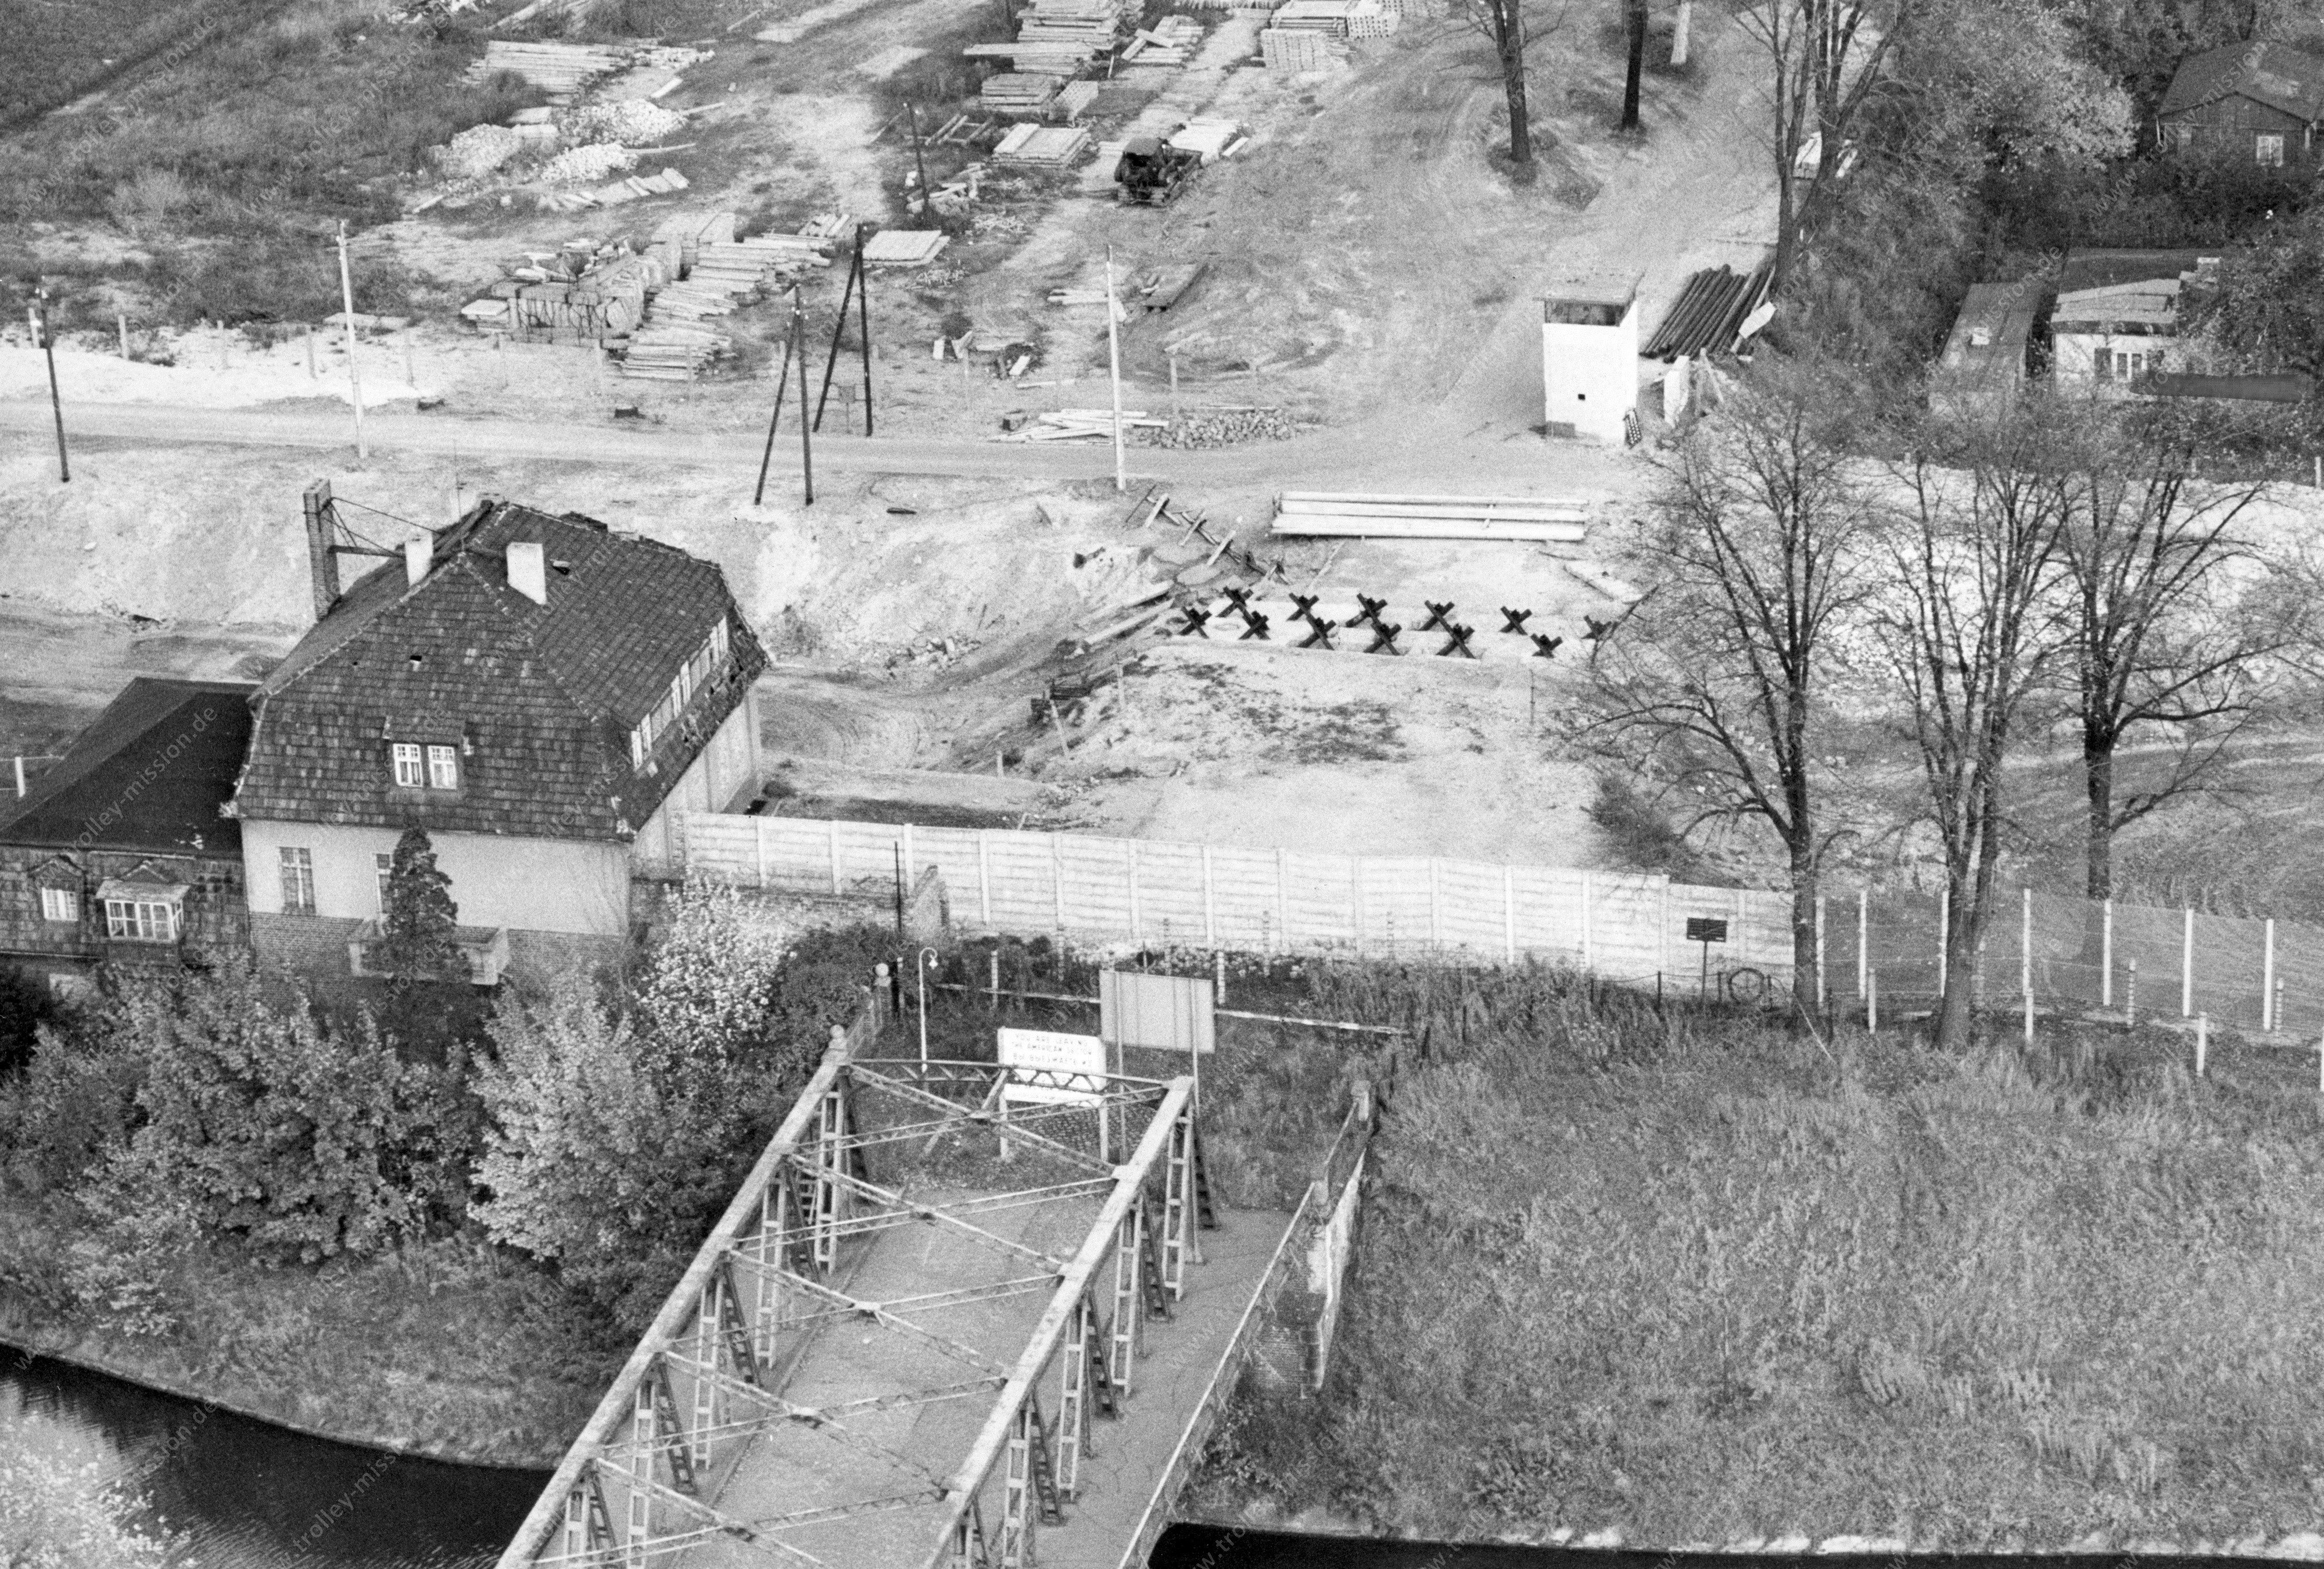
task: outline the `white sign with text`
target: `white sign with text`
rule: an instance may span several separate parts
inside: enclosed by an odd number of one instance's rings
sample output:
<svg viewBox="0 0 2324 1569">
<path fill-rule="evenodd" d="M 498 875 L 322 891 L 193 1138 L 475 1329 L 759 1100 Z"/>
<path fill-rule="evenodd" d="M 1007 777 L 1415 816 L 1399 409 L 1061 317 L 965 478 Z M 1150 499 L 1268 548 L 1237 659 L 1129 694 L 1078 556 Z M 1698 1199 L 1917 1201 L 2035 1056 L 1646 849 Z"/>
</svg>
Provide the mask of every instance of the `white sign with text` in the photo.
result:
<svg viewBox="0 0 2324 1569">
<path fill-rule="evenodd" d="M 1108 1066 L 1106 1048 L 1101 1038 L 1049 1031 L 1003 1028 L 999 1030 L 998 1061 L 1011 1071 L 1002 1091 L 1006 1101 L 1024 1103 L 1102 1104 Z"/>
</svg>

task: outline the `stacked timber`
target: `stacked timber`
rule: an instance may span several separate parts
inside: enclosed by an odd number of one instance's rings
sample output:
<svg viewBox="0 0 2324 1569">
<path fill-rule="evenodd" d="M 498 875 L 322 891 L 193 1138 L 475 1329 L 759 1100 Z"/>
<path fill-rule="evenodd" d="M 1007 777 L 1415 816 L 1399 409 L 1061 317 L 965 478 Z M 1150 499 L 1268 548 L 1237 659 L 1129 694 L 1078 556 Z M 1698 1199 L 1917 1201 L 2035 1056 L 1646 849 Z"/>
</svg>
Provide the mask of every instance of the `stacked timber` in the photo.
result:
<svg viewBox="0 0 2324 1569">
<path fill-rule="evenodd" d="M 503 72 L 516 74 L 530 85 L 556 97 L 574 96 L 595 78 L 623 68 L 629 62 L 630 51 L 616 46 L 495 40 L 488 42 L 484 58 L 467 69 L 467 79 L 478 84 Z"/>
<path fill-rule="evenodd" d="M 1641 353 L 1646 356 L 1674 361 L 1678 356 L 1730 353 L 1746 319 L 1766 296 L 1772 276 L 1772 256 L 1748 274 L 1738 274 L 1725 266 L 1700 271 L 1692 276 Z"/>
<path fill-rule="evenodd" d="M 462 309 L 461 317 L 478 330 L 504 331 L 519 342 L 582 343 L 600 341 L 631 332 L 644 318 L 647 296 L 674 276 L 658 255 L 634 254 L 625 242 L 592 250 L 585 243 L 558 252 L 532 252 L 504 264 L 504 276 L 487 287 L 484 296 Z"/>
<path fill-rule="evenodd" d="M 1036 0 L 1025 13 L 1019 36 L 1019 43 L 1053 42 L 1078 44 L 1110 52 L 1117 43 L 1125 8 L 1120 0 Z"/>
<path fill-rule="evenodd" d="M 989 161 L 1000 166 L 1057 169 L 1070 168 L 1091 144 L 1088 131 L 1077 126 L 1047 128 L 1028 124 L 1016 126 L 995 147 Z"/>
<path fill-rule="evenodd" d="M 1163 19 L 1153 30 L 1139 29 L 1119 58 L 1124 63 L 1135 62 L 1150 65 L 1175 66 L 1186 64 L 1202 37 L 1202 25 L 1189 16 L 1173 15 Z"/>
<path fill-rule="evenodd" d="M 1028 71 L 1001 72 L 985 79 L 980 93 L 984 107 L 1004 115 L 1035 116 L 1042 115 L 1058 96 L 1061 79 L 1056 76 Z"/>
<path fill-rule="evenodd" d="M 884 230 L 871 237 L 861 253 L 866 265 L 919 266 L 932 263 L 949 243 L 948 236 L 936 230 Z"/>
<path fill-rule="evenodd" d="M 1095 81 L 1074 81 L 1066 84 L 1059 89 L 1050 109 L 1052 115 L 1069 124 L 1076 122 L 1096 104 L 1102 93 L 1102 85 Z"/>
<path fill-rule="evenodd" d="M 1263 62 L 1269 71 L 1292 74 L 1329 70 L 1348 60 L 1347 45 L 1341 39 L 1318 32 L 1268 28 L 1259 34 Z"/>
<path fill-rule="evenodd" d="M 649 248 L 666 256 L 670 279 L 681 279 L 696 260 L 701 245 L 731 243 L 736 236 L 736 215 L 730 211 L 677 215 L 664 220 L 655 230 Z"/>
<path fill-rule="evenodd" d="M 1579 543 L 1587 536 L 1587 508 L 1581 503 L 1510 497 L 1314 493 L 1281 492 L 1271 531 L 1277 535 L 1502 540 Z"/>
<path fill-rule="evenodd" d="M 1401 19 L 1401 6 L 1392 9 L 1379 0 L 1286 0 L 1272 13 L 1271 28 L 1287 32 L 1315 32 L 1336 37 L 1367 38 L 1386 36 L 1396 32 Z"/>
<path fill-rule="evenodd" d="M 1064 410 L 1042 413 L 1029 423 L 995 438 L 1005 441 L 1033 442 L 1084 439 L 1111 439 L 1115 432 L 1115 414 L 1109 409 Z M 1134 429 L 1163 427 L 1167 422 L 1141 411 L 1123 411 L 1119 422 L 1125 435 Z"/>
</svg>

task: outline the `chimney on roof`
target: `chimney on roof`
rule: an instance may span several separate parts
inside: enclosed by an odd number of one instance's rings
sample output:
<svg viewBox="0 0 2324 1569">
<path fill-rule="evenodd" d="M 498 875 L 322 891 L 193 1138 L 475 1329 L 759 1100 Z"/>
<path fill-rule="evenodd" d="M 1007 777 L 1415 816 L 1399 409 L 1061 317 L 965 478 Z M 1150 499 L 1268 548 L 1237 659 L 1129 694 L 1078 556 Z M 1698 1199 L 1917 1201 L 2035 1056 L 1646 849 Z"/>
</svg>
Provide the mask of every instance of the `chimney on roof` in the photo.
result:
<svg viewBox="0 0 2324 1569">
<path fill-rule="evenodd" d="M 309 553 L 313 601 L 317 621 L 325 618 L 342 595 L 332 536 L 335 517 L 331 487 L 327 480 L 318 480 L 306 489 L 302 500 Z"/>
<path fill-rule="evenodd" d="M 402 546 L 408 586 L 418 586 L 427 576 L 432 561 L 433 538 L 424 533 L 409 538 Z"/>
<path fill-rule="evenodd" d="M 546 571 L 543 543 L 512 540 L 506 547 L 506 575 L 509 586 L 538 605 L 546 605 Z"/>
</svg>

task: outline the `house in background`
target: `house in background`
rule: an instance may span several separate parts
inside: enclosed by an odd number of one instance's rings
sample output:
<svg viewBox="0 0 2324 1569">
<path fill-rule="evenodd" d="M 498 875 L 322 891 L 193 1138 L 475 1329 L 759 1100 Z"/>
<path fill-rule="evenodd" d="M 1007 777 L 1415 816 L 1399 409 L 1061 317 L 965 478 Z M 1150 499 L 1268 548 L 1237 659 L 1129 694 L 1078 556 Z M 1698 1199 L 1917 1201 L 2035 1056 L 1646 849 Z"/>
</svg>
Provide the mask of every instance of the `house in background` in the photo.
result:
<svg viewBox="0 0 2324 1569">
<path fill-rule="evenodd" d="M 2050 319 L 2053 375 L 2062 384 L 2098 384 L 2101 390 L 2129 392 L 2139 379 L 2185 368 L 2178 339 L 2184 291 L 2214 273 L 2219 258 L 2190 250 L 2086 250 L 2070 252 L 2056 283 L 2057 298 Z"/>
<path fill-rule="evenodd" d="M 2036 279 L 1976 284 L 1968 291 L 1945 346 L 1932 388 L 1932 397 L 1956 405 L 2015 394 L 2029 376 L 2034 333 L 2047 292 L 2045 281 Z"/>
<path fill-rule="evenodd" d="M 247 946 L 240 826 L 220 810 L 232 796 L 251 729 L 248 684 L 135 678 L 21 798 L 0 798 L 0 955 L 61 993 L 78 989 L 99 963 L 134 966 L 208 962 Z"/>
<path fill-rule="evenodd" d="M 715 565 L 586 518 L 486 500 L 434 538 L 414 537 L 390 563 L 340 590 L 338 527 L 326 492 L 308 508 L 318 623 L 257 689 L 248 754 L 233 800 L 248 887 L 252 940 L 263 962 L 317 974 L 362 972 L 383 912 L 388 858 L 406 826 L 426 828 L 456 902 L 472 980 L 490 983 L 506 968 L 540 974 L 616 957 L 631 934 L 632 872 L 657 870 L 678 855 L 674 815 L 730 808 L 759 789 L 755 683 L 767 660 Z"/>
<path fill-rule="evenodd" d="M 2307 164 L 2317 159 L 2319 121 L 2324 121 L 2324 60 L 2280 43 L 2257 42 L 2233 44 L 2189 57 L 2180 64 L 2157 111 L 2157 128 L 2163 148 L 2244 158 L 2264 168 Z"/>
</svg>

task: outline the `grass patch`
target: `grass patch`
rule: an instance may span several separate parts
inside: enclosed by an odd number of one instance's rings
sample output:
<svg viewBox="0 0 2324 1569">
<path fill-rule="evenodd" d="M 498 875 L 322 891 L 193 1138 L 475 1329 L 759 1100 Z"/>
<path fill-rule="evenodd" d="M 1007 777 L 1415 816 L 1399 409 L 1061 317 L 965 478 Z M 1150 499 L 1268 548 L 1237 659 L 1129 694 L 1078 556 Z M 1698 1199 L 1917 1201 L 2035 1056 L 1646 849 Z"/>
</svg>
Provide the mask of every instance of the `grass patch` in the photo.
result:
<svg viewBox="0 0 2324 1569">
<path fill-rule="evenodd" d="M 1612 775 L 1601 775 L 1586 815 L 1603 834 L 1626 869 L 1640 872 L 1666 874 L 1675 881 L 1709 886 L 1729 886 L 1732 882 L 1693 849 L 1660 808 L 1645 798 L 1629 780 Z"/>
<path fill-rule="evenodd" d="M 395 26 L 320 0 L 242 0 L 224 6 L 236 26 L 163 73 L 109 97 L 90 112 L 48 119 L 11 137 L 0 171 L 0 217 L 20 226 L 39 223 L 110 227 L 153 254 L 152 263 L 50 263 L 61 281 L 59 315 L 65 326 L 108 325 L 113 292 L 127 291 L 172 320 L 297 319 L 337 309 L 337 263 L 327 240 L 341 219 L 361 227 L 395 217 L 404 177 L 423 167 L 425 150 L 482 121 L 501 119 L 535 98 L 510 78 L 472 88 L 460 75 L 483 49 L 475 21 L 436 28 Z M 359 256 L 357 283 L 368 309 L 413 303 L 418 282 L 383 258 Z"/>
<path fill-rule="evenodd" d="M 1641 1546 L 1797 1532 L 1881 1534 L 1950 1549 L 2060 1545 L 2086 1534 L 2214 1541 L 2312 1528 L 2324 1500 L 2324 1445 L 2304 1394 L 2324 1372 L 2324 1350 L 2294 1305 L 2324 1288 L 2324 1158 L 2310 1068 L 2246 1051 L 2219 1053 L 2209 1080 L 2189 1078 L 2184 1041 L 2164 1033 L 2059 1035 L 2030 1055 L 1994 1043 L 1955 1059 L 1894 1037 L 1814 1043 L 1751 1018 L 1671 1013 L 1539 970 L 1429 981 L 1434 1049 L 1406 1065 L 1387 1109 L 1329 1389 L 1314 1403 L 1247 1389 L 1211 1447 L 1193 1502 L 1195 1511 L 1230 1517 L 1258 1498 L 1431 1537 L 1487 1537 L 1514 1527 L 1620 1528 Z"/>
<path fill-rule="evenodd" d="M 604 1322 L 585 1312 L 549 1273 L 474 1241 L 439 1238 L 364 1263 L 266 1270 L 227 1251 L 195 1247 L 180 1255 L 155 1287 L 179 1318 L 163 1334 L 129 1334 L 60 1298 L 53 1283 L 79 1232 L 61 1207 L 13 1196 L 0 1203 L 0 1341 L 89 1359 L 130 1380 L 214 1400 L 244 1412 L 367 1444 L 383 1444 L 498 1463 L 552 1466 L 586 1418 L 630 1348 Z"/>
</svg>

